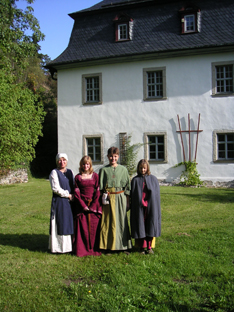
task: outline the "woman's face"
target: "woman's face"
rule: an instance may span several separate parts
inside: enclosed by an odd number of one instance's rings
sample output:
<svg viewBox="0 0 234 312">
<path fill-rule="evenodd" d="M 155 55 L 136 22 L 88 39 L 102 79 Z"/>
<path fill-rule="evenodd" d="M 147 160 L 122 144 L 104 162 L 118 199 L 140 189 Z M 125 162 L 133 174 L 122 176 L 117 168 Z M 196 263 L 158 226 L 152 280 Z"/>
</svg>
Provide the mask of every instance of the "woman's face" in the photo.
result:
<svg viewBox="0 0 234 312">
<path fill-rule="evenodd" d="M 111 154 L 113 155 L 108 155 L 109 163 L 110 165 L 115 167 L 116 165 L 117 167 L 117 163 L 119 156 L 118 154 Z"/>
<path fill-rule="evenodd" d="M 63 157 L 61 157 L 58 162 L 58 165 L 59 169 L 65 169 L 67 165 L 67 160 Z"/>
<path fill-rule="evenodd" d="M 87 162 L 83 164 L 82 167 L 84 171 L 85 172 L 89 172 L 90 168 L 90 164 L 91 163 Z"/>
<path fill-rule="evenodd" d="M 139 172 L 143 175 L 145 175 L 147 171 L 147 165 L 145 164 L 141 164 L 139 167 Z"/>
</svg>

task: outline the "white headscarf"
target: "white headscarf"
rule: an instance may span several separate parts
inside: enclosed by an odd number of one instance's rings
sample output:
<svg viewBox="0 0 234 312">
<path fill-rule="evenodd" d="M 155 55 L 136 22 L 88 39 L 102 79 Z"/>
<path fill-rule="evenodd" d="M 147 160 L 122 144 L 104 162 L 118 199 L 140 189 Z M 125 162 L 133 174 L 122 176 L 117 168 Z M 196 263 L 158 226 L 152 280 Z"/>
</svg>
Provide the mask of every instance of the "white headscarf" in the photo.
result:
<svg viewBox="0 0 234 312">
<path fill-rule="evenodd" d="M 56 156 L 56 163 L 57 165 L 60 158 L 65 158 L 68 162 L 68 158 L 67 154 L 63 153 L 58 153 Z"/>
</svg>

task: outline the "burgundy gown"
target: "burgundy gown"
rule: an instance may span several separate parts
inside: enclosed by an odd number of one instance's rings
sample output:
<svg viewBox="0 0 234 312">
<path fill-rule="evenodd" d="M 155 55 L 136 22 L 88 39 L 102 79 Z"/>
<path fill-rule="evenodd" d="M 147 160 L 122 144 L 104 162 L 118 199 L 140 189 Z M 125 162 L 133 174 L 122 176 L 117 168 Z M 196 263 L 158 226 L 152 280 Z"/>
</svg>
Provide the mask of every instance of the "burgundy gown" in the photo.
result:
<svg viewBox="0 0 234 312">
<path fill-rule="evenodd" d="M 100 255 L 101 253 L 99 249 L 100 230 L 100 226 L 102 211 L 102 207 L 100 204 L 99 175 L 93 172 L 91 179 L 82 179 L 81 174 L 77 174 L 75 177 L 75 189 L 74 193 L 75 197 L 74 222 L 74 230 L 73 247 L 73 251 L 76 256 L 81 257 L 91 255 Z M 84 208 L 88 206 L 90 211 L 85 211 Z"/>
</svg>

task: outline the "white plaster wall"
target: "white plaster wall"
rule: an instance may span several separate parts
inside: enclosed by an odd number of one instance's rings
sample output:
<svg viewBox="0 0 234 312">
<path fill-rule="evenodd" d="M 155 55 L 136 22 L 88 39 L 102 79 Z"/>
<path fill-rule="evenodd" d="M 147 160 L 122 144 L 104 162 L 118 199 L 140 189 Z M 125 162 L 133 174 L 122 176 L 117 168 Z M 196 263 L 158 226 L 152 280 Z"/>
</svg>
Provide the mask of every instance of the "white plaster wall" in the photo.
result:
<svg viewBox="0 0 234 312">
<path fill-rule="evenodd" d="M 104 140 L 104 155 L 110 146 L 118 145 L 118 133 L 125 132 L 132 135 L 132 143 L 143 143 L 143 132 L 155 132 L 162 131 L 167 133 L 168 160 L 167 164 L 151 164 L 151 172 L 161 179 L 165 179 L 169 182 L 178 178 L 183 168 L 174 168 L 172 167 L 183 160 L 183 156 L 178 128 L 177 113 L 180 118 L 182 130 L 188 129 L 188 114 L 190 114 L 192 131 L 197 129 L 199 112 L 201 116 L 200 129 L 204 131 L 199 134 L 197 156 L 198 170 L 203 180 L 222 181 L 228 181 L 233 180 L 234 172 L 234 163 L 222 164 L 213 163 L 213 149 L 212 134 L 213 130 L 230 130 L 234 129 L 233 115 L 234 111 L 234 97 L 211 98 L 211 86 L 212 82 L 211 63 L 214 62 L 234 60 L 234 53 L 218 54 L 136 62 L 62 70 L 58 71 L 58 142 L 59 152 L 67 152 L 69 159 L 69 167 L 76 173 L 78 172 L 79 162 L 83 154 L 83 147 L 82 134 L 103 134 Z M 158 67 L 166 66 L 166 90 L 167 100 L 147 102 L 143 102 L 143 68 Z M 102 105 L 82 105 L 82 74 L 95 73 L 102 73 Z M 191 154 L 194 159 L 196 134 L 191 134 L 192 149 Z M 187 161 L 188 159 L 188 134 L 183 135 Z M 138 154 L 139 160 L 144 157 L 144 148 L 142 147 Z M 94 167 L 97 172 L 102 165 Z"/>
</svg>

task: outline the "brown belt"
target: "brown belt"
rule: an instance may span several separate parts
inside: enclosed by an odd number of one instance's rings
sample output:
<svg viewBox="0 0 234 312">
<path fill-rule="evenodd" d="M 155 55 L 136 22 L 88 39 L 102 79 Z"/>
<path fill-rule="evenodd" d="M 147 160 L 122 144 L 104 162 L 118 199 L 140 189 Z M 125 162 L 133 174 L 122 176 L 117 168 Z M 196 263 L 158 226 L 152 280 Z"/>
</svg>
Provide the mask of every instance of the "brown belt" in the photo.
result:
<svg viewBox="0 0 234 312">
<path fill-rule="evenodd" d="M 119 194 L 124 192 L 124 190 L 116 192 L 109 192 L 109 194 Z"/>
</svg>

